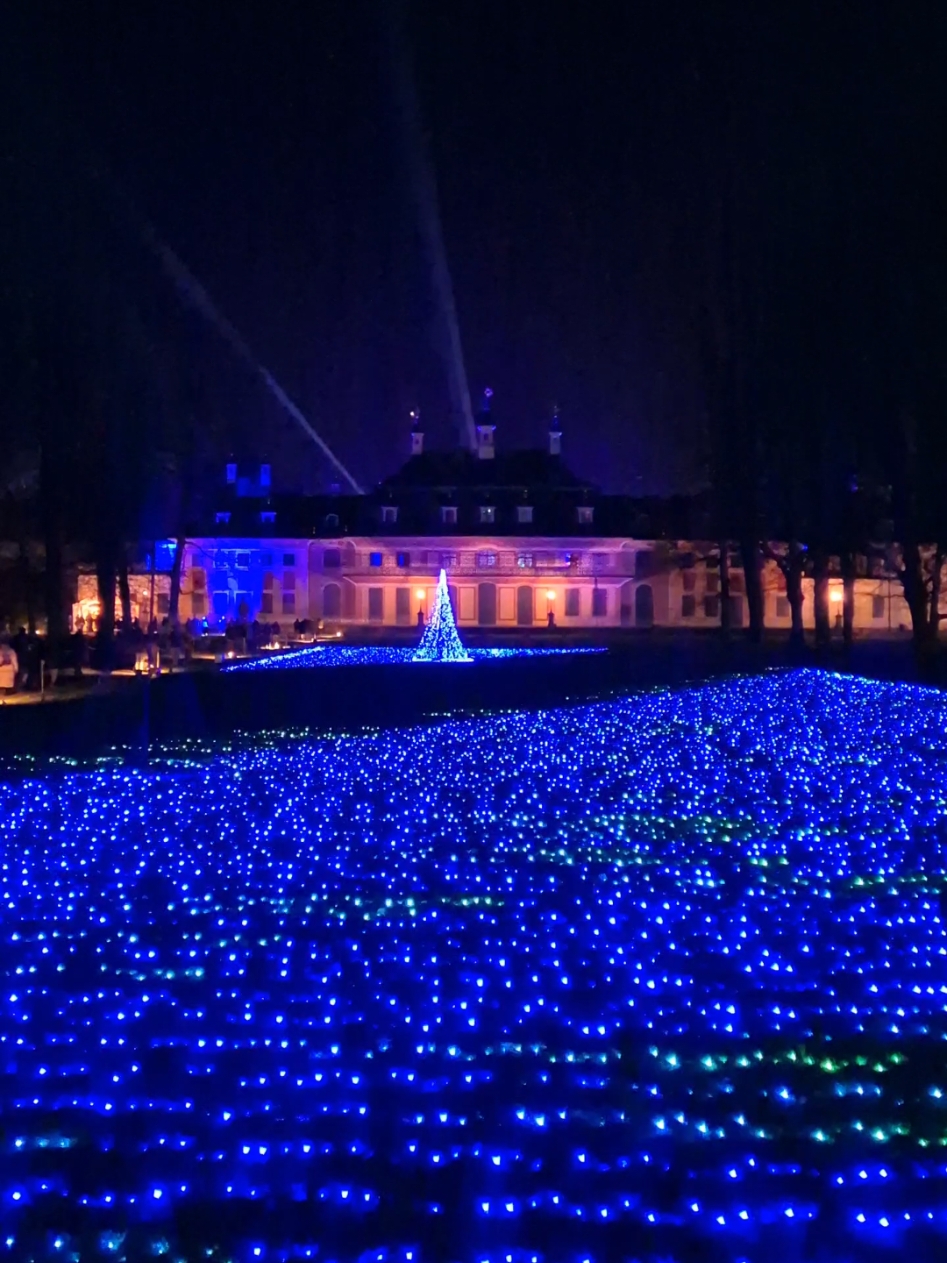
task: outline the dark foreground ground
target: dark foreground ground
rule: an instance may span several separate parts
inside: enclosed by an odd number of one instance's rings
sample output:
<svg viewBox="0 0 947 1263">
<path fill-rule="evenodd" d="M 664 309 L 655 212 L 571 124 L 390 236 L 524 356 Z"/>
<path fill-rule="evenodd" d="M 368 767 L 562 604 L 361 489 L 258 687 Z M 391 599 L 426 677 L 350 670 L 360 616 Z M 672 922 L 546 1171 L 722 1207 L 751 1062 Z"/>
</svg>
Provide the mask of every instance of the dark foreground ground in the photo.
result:
<svg viewBox="0 0 947 1263">
<path fill-rule="evenodd" d="M 118 745 L 146 754 L 152 742 L 222 737 L 233 733 L 305 729 L 342 730 L 410 724 L 434 715 L 498 709 L 546 707 L 599 698 L 641 688 L 675 686 L 719 676 L 798 666 L 813 666 L 877 679 L 947 685 L 947 655 L 920 665 L 909 641 L 865 641 L 847 651 L 840 644 L 822 652 L 792 652 L 783 641 L 753 647 L 737 637 L 728 642 L 710 636 L 654 634 L 612 645 L 603 653 L 479 662 L 469 666 L 356 666 L 333 669 L 221 673 L 213 669 L 150 680 L 129 677 L 72 699 L 53 704 L 0 707 L 0 757 L 5 765 L 23 755 L 88 758 Z"/>
</svg>

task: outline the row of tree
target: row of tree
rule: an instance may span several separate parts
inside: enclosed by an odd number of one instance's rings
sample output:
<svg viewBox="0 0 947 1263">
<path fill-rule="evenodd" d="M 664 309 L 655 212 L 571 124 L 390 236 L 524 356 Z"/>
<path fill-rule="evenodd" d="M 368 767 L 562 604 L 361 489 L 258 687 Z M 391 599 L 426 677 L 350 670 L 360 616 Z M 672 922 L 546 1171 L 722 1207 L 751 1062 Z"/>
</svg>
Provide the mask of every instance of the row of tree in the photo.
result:
<svg viewBox="0 0 947 1263">
<path fill-rule="evenodd" d="M 703 183 L 693 232 L 696 241 L 695 328 L 706 404 L 705 461 L 719 539 L 736 543 L 743 560 L 751 638 L 763 634 L 762 561 L 775 559 L 785 579 L 794 637 L 802 637 L 802 579 L 813 579 L 816 640 L 829 639 L 829 576 L 844 580 L 844 627 L 851 638 L 856 575 L 869 557 L 881 555 L 902 584 L 916 642 L 936 642 L 947 527 L 947 237 L 943 230 L 944 150 L 932 130 L 910 126 L 937 100 L 936 70 L 919 45 L 899 45 L 905 32 L 861 30 L 865 56 L 844 61 L 852 81 L 831 86 L 817 62 L 831 48 L 832 30 L 818 30 L 773 92 L 763 80 L 780 76 L 779 62 L 766 63 L 743 28 L 754 20 L 744 13 L 726 38 L 705 49 L 699 72 L 707 91 Z M 722 625 L 728 620 L 728 547 L 720 548 Z"/>
</svg>

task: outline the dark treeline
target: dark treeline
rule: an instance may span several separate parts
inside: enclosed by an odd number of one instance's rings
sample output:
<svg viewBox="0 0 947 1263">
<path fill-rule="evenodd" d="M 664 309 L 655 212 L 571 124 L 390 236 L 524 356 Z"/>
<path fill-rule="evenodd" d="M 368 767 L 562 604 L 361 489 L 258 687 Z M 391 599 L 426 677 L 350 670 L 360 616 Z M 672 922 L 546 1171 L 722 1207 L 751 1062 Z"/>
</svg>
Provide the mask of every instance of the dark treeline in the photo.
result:
<svg viewBox="0 0 947 1263">
<path fill-rule="evenodd" d="M 729 558 L 743 562 L 751 638 L 763 633 L 762 565 L 774 557 L 784 573 L 796 637 L 802 635 L 802 579 L 814 579 L 817 639 L 829 636 L 828 579 L 845 580 L 845 628 L 851 634 L 855 578 L 875 552 L 900 576 L 918 643 L 937 638 L 940 577 L 947 540 L 947 230 L 947 104 L 941 72 L 944 18 L 922 6 L 797 7 L 777 21 L 762 7 L 708 5 L 667 17 L 666 39 L 679 46 L 675 73 L 650 102 L 642 131 L 673 137 L 645 200 L 651 211 L 626 227 L 670 258 L 664 298 L 683 377 L 699 380 L 700 405 L 691 428 L 711 498 L 721 572 L 721 616 L 726 630 Z M 254 388 L 214 332 L 183 305 L 144 244 L 139 220 L 47 73 L 26 11 L 11 20 L 0 64 L 0 252 L 0 507 L 4 538 L 19 544 L 29 618 L 45 613 L 53 640 L 66 634 L 68 568 L 80 557 L 99 573 L 108 637 L 132 542 L 179 537 L 213 487 L 224 456 L 241 446 L 226 405 L 227 390 Z"/>
<path fill-rule="evenodd" d="M 944 212 L 947 100 L 937 66 L 939 42 L 918 9 L 898 15 L 865 5 L 854 23 L 830 7 L 785 23 L 783 57 L 767 44 L 764 18 L 741 7 L 709 26 L 694 78 L 701 114 L 702 179 L 694 228 L 701 293 L 695 297 L 706 406 L 706 465 L 720 540 L 722 621 L 727 622 L 727 563 L 735 549 L 744 567 L 751 638 L 763 630 L 761 563 L 772 556 L 784 574 L 796 639 L 802 636 L 802 577 L 814 579 L 816 641 L 829 639 L 829 574 L 844 579 L 844 628 L 851 638 L 855 580 L 873 554 L 901 579 L 917 642 L 936 640 L 941 570 L 947 534 L 947 381 L 947 245 Z"/>
</svg>

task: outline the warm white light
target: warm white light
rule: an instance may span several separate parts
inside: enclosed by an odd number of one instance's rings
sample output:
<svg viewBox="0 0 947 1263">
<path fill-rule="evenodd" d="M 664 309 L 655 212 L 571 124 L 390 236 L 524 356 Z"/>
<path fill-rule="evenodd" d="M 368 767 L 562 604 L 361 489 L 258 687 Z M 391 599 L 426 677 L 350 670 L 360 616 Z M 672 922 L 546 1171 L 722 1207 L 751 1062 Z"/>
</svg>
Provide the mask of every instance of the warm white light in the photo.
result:
<svg viewBox="0 0 947 1263">
<path fill-rule="evenodd" d="M 830 597 L 833 602 L 838 602 L 842 600 L 842 592 L 836 589 L 831 592 Z"/>
<path fill-rule="evenodd" d="M 553 601 L 556 595 L 554 590 L 547 590 L 546 595 L 548 600 Z"/>
<path fill-rule="evenodd" d="M 424 599 L 425 594 L 423 589 L 416 589 L 416 597 L 419 601 Z"/>
</svg>

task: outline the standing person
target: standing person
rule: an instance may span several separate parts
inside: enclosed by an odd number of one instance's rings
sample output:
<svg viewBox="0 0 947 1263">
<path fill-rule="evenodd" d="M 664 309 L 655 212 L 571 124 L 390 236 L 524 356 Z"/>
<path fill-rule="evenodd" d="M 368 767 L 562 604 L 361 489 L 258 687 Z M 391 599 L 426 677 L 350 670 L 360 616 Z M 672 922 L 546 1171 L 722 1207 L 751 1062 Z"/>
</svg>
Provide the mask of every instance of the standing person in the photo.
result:
<svg viewBox="0 0 947 1263">
<path fill-rule="evenodd" d="M 14 693 L 19 673 L 19 664 L 17 655 L 11 644 L 0 643 L 0 692 L 7 693 Z"/>
</svg>

